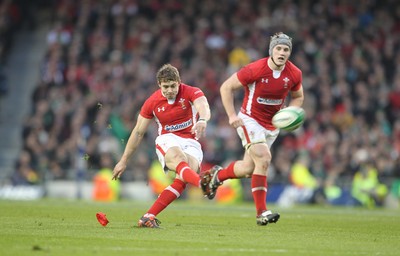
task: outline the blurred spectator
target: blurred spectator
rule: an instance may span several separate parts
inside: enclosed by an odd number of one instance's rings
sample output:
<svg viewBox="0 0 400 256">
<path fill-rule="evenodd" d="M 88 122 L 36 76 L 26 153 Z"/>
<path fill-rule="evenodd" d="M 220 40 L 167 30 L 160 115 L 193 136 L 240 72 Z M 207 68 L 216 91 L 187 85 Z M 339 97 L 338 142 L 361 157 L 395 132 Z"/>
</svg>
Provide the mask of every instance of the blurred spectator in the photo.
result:
<svg viewBox="0 0 400 256">
<path fill-rule="evenodd" d="M 345 200 L 349 201 L 349 198 L 343 198 L 347 196 L 345 194 L 344 196 L 344 191 L 337 183 L 337 175 L 335 174 L 330 174 L 325 180 L 323 188 L 323 192 L 326 199 L 326 202 L 333 205 L 340 204 L 346 204 Z"/>
<path fill-rule="evenodd" d="M 371 158 L 365 150 L 360 150 L 357 152 L 359 164 L 358 170 L 355 174 L 353 178 L 352 185 L 352 195 L 356 200 L 356 204 L 364 206 L 370 208 L 377 206 L 383 206 L 386 197 L 388 193 L 388 187 L 384 184 L 380 183 L 377 169 L 374 166 L 368 158 Z"/>
<path fill-rule="evenodd" d="M 291 206 L 297 203 L 322 203 L 325 201 L 325 197 L 321 182 L 311 172 L 309 168 L 310 164 L 310 160 L 309 156 L 307 152 L 301 152 L 298 156 L 295 161 L 291 167 L 289 177 L 289 184 L 291 185 L 286 186 L 284 190 L 280 196 L 278 200 L 278 204 L 282 206 L 287 207 Z"/>
<path fill-rule="evenodd" d="M 21 185 L 31 185 L 38 184 L 40 180 L 39 179 L 39 175 L 37 171 L 31 166 L 31 157 L 28 151 L 22 151 L 20 155 L 16 164 L 16 170 L 13 175 L 11 179 L 12 183 L 12 185 L 16 186 Z"/>
<path fill-rule="evenodd" d="M 393 84 L 393 89 L 389 92 L 388 97 L 388 113 L 387 111 L 389 121 L 392 125 L 396 122 L 395 121 L 400 119 L 400 74 L 398 74 L 395 78 Z"/>
<path fill-rule="evenodd" d="M 176 174 L 172 172 L 164 173 L 163 167 L 162 166 L 158 160 L 153 160 L 149 170 L 149 185 L 151 188 L 155 196 L 159 196 L 165 188 L 169 186 L 173 181 L 175 178 Z"/>
<path fill-rule="evenodd" d="M 388 200 L 386 206 L 393 207 L 399 207 L 400 205 L 400 161 L 399 159 L 393 164 L 395 165 L 394 178 L 391 183 L 390 186 L 391 186 L 390 190 L 390 194 L 388 196 Z"/>
<path fill-rule="evenodd" d="M 115 162 L 111 154 L 107 153 L 103 153 L 100 157 L 100 170 L 94 175 L 93 180 L 93 200 L 98 201 L 109 202 L 118 200 L 120 197 L 120 180 L 112 180 L 112 170 Z"/>
</svg>

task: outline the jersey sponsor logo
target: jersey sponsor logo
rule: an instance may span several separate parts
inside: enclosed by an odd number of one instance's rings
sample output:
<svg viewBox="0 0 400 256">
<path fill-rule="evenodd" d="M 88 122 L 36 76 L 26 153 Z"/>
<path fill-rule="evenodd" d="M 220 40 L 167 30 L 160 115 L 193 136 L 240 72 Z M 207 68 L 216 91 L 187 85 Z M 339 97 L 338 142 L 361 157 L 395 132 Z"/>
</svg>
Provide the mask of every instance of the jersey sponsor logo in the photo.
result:
<svg viewBox="0 0 400 256">
<path fill-rule="evenodd" d="M 282 104 L 282 99 L 268 99 L 259 97 L 258 96 L 257 101 L 259 104 L 268 105 L 278 105 Z"/>
<path fill-rule="evenodd" d="M 261 81 L 261 83 L 268 83 L 268 78 L 262 78 Z"/>
<path fill-rule="evenodd" d="M 186 128 L 191 126 L 193 123 L 192 124 L 192 119 L 190 119 L 184 122 L 179 124 L 169 125 L 165 125 L 165 130 L 169 132 L 172 132 L 182 130 Z"/>
<path fill-rule="evenodd" d="M 160 108 L 159 106 L 158 108 L 158 112 L 165 111 L 165 107 Z"/>
</svg>

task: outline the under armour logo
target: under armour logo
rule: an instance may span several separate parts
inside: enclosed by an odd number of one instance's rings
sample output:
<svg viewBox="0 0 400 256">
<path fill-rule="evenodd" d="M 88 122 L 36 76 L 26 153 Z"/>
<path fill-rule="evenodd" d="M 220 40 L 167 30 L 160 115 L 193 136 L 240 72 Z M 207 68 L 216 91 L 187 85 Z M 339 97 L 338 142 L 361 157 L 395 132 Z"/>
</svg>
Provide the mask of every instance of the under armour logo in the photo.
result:
<svg viewBox="0 0 400 256">
<path fill-rule="evenodd" d="M 165 111 L 165 107 L 161 107 L 163 108 L 158 108 L 158 112 Z"/>
<path fill-rule="evenodd" d="M 262 78 L 261 81 L 261 83 L 268 83 L 268 79 L 266 78 Z"/>
</svg>

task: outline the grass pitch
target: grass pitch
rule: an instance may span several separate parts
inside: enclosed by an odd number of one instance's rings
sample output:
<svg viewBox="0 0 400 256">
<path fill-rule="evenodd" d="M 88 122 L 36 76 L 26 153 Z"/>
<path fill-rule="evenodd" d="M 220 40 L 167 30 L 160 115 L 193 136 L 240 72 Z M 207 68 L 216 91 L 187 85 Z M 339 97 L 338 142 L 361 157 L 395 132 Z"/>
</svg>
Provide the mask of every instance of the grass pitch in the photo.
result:
<svg viewBox="0 0 400 256">
<path fill-rule="evenodd" d="M 99 203 L 87 201 L 52 200 L 41 200 L 39 201 L 0 201 L 0 217 L 1 221 L 0 236 L 0 255 L 75 255 L 192 255 L 297 255 L 399 255 L 400 245 L 400 210 L 378 209 L 372 210 L 353 208 L 321 207 L 304 206 L 287 209 L 280 209 L 274 205 L 269 208 L 281 213 L 281 218 L 278 223 L 265 226 L 257 226 L 255 222 L 255 211 L 253 205 L 249 203 L 231 206 L 219 205 L 212 201 L 193 202 L 177 200 L 159 215 L 162 229 L 136 228 L 137 221 L 153 202 L 141 202 L 125 201 L 113 203 Z M 95 214 L 100 211 L 106 213 L 110 223 L 103 228 L 96 220 Z"/>
</svg>

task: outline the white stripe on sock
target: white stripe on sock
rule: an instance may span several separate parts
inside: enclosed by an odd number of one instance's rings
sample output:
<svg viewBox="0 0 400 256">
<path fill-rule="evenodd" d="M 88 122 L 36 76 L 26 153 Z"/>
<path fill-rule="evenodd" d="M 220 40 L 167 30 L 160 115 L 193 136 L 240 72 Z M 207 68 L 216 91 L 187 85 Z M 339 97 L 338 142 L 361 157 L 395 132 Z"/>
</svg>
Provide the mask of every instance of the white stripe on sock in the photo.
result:
<svg viewBox="0 0 400 256">
<path fill-rule="evenodd" d="M 182 179 L 183 180 L 184 180 L 183 175 L 183 174 L 186 169 L 190 169 L 190 168 L 186 166 L 187 167 L 182 168 L 180 172 L 180 174 L 179 174 Z"/>
<path fill-rule="evenodd" d="M 254 192 L 260 190 L 265 190 L 263 191 L 267 192 L 267 188 L 265 187 L 254 187 L 253 189 L 252 187 L 252 192 Z"/>
<path fill-rule="evenodd" d="M 173 193 L 178 197 L 176 198 L 180 197 L 180 193 L 175 189 L 171 186 L 169 186 L 165 189 L 168 190 Z"/>
</svg>

